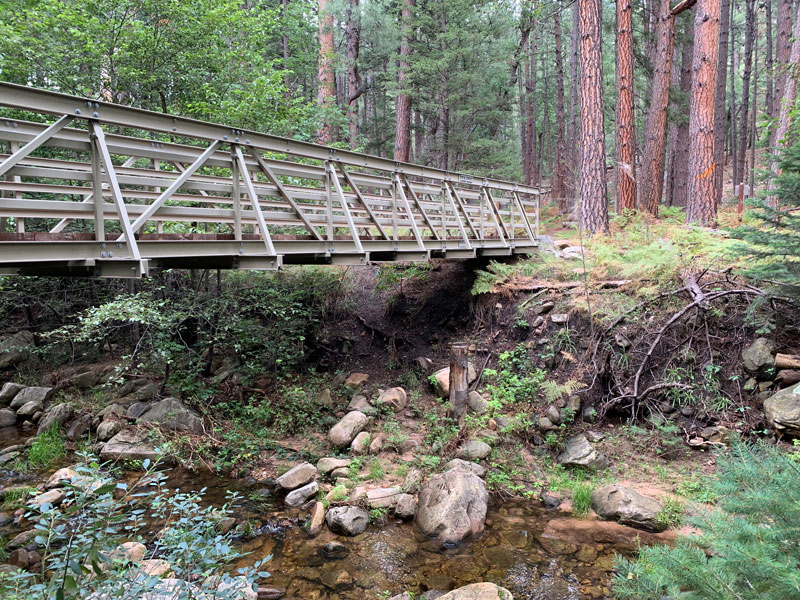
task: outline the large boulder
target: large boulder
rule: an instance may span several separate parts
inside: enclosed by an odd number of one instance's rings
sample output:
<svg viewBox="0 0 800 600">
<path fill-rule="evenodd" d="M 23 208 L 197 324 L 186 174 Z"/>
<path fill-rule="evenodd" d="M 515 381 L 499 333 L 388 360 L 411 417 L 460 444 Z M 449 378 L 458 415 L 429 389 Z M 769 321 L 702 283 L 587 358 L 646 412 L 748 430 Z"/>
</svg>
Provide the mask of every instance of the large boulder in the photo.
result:
<svg viewBox="0 0 800 600">
<path fill-rule="evenodd" d="M 317 468 L 307 462 L 305 462 L 295 466 L 275 480 L 275 483 L 278 488 L 285 490 L 293 490 L 305 485 L 313 481 L 317 474 Z"/>
<path fill-rule="evenodd" d="M 564 452 L 558 458 L 559 464 L 566 466 L 580 466 L 588 468 L 592 470 L 603 470 L 609 466 L 608 461 L 604 454 L 594 449 L 584 435 L 578 435 L 567 440 Z"/>
<path fill-rule="evenodd" d="M 632 489 L 615 484 L 611 484 L 595 490 L 591 494 L 592 509 L 604 520 L 615 520 L 622 524 L 655 532 L 663 531 L 666 527 L 666 523 L 660 523 L 657 518 L 663 507 L 659 502 L 652 498 L 643 495 Z"/>
<path fill-rule="evenodd" d="M 290 492 L 285 499 L 285 504 L 290 507 L 297 507 L 301 505 L 318 492 L 319 487 L 316 481 L 313 481 L 305 485 Z"/>
<path fill-rule="evenodd" d="M 393 508 L 402 494 L 401 488 L 397 487 L 389 487 L 387 488 L 379 488 L 368 490 L 366 494 L 366 499 L 367 505 L 371 508 Z"/>
<path fill-rule="evenodd" d="M 25 360 L 28 356 L 29 350 L 34 341 L 34 336 L 32 332 L 28 331 L 21 331 L 10 336 L 4 337 L 0 342 L 0 370 L 6 369 L 14 366 Z"/>
<path fill-rule="evenodd" d="M 143 432 L 139 432 L 132 428 L 128 428 L 120 432 L 104 444 L 100 452 L 100 458 L 104 460 L 155 460 L 159 458 L 159 454 L 148 438 L 147 434 Z"/>
<path fill-rule="evenodd" d="M 124 424 L 121 420 L 115 419 L 106 419 L 98 427 L 96 433 L 97 439 L 101 441 L 107 441 L 112 438 L 124 428 Z"/>
<path fill-rule="evenodd" d="M 477 583 L 456 589 L 439 597 L 439 600 L 514 600 L 512 594 L 505 588 L 500 587 L 493 583 L 483 582 L 485 583 Z"/>
<path fill-rule="evenodd" d="M 16 413 L 19 418 L 25 419 L 33 417 L 35 414 L 40 412 L 44 410 L 44 407 L 41 401 L 37 400 L 32 400 L 27 402 L 18 408 Z"/>
<path fill-rule="evenodd" d="M 74 415 L 74 408 L 70 405 L 63 402 L 52 407 L 39 422 L 38 431 L 38 435 L 48 431 L 55 426 L 60 428 L 66 424 Z"/>
<path fill-rule="evenodd" d="M 469 440 L 462 444 L 456 451 L 457 457 L 466 460 L 482 460 L 490 455 L 492 448 L 488 444 L 479 440 Z"/>
<path fill-rule="evenodd" d="M 321 475 L 325 475 L 339 468 L 346 468 L 350 465 L 351 459 L 343 459 L 332 457 L 324 457 L 319 460 L 316 466 L 317 470 Z"/>
<path fill-rule="evenodd" d="M 359 411 L 352 411 L 346 415 L 335 425 L 331 429 L 328 436 L 331 443 L 338 447 L 349 445 L 362 430 L 366 426 L 368 419 L 367 415 Z"/>
<path fill-rule="evenodd" d="M 462 469 L 455 469 L 435 475 L 423 483 L 420 489 L 415 520 L 418 529 L 427 536 L 435 537 L 445 545 L 454 545 L 466 538 L 481 533 L 484 529 L 488 498 L 488 493 L 484 482 L 475 473 Z"/>
<path fill-rule="evenodd" d="M 368 453 L 371 440 L 371 436 L 367 431 L 362 431 L 354 438 L 350 446 L 351 452 L 355 455 L 363 455 Z"/>
<path fill-rule="evenodd" d="M 166 429 L 181 431 L 185 431 L 196 434 L 203 434 L 203 426 L 201 417 L 195 412 L 187 407 L 177 398 L 166 398 L 155 403 L 140 417 L 140 421 L 155 423 Z"/>
<path fill-rule="evenodd" d="M 359 411 L 367 415 L 374 415 L 378 413 L 378 409 L 372 405 L 364 395 L 358 394 L 354 394 L 346 409 L 348 412 L 355 411 Z"/>
<path fill-rule="evenodd" d="M 768 421 L 772 427 L 779 431 L 788 433 L 792 435 L 800 435 L 800 383 L 783 389 L 774 394 L 764 401 L 764 411 Z"/>
<path fill-rule="evenodd" d="M 444 471 L 448 471 L 456 469 L 462 469 L 473 473 L 479 477 L 483 478 L 486 473 L 486 468 L 477 463 L 467 461 L 457 458 L 455 458 L 448 462 L 444 467 Z"/>
<path fill-rule="evenodd" d="M 403 387 L 396 387 L 383 391 L 373 402 L 374 405 L 379 406 L 389 406 L 393 411 L 398 412 L 406 408 L 407 404 L 407 394 Z"/>
<path fill-rule="evenodd" d="M 446 367 L 437 371 L 433 374 L 436 381 L 436 387 L 441 397 L 445 398 L 449 396 L 450 372 L 450 367 Z M 471 385 L 477 378 L 477 373 L 472 363 L 468 363 L 468 381 Z"/>
<path fill-rule="evenodd" d="M 326 521 L 329 527 L 332 532 L 349 536 L 355 536 L 366 530 L 369 522 L 369 515 L 364 509 L 353 506 L 342 506 L 333 508 L 329 510 L 326 516 Z"/>
<path fill-rule="evenodd" d="M 742 359 L 745 370 L 754 375 L 765 375 L 770 369 L 774 367 L 774 355 L 776 348 L 775 342 L 763 337 L 757 339 L 749 346 L 742 351 Z"/>
<path fill-rule="evenodd" d="M 26 387 L 19 391 L 14 397 L 10 404 L 10 408 L 17 409 L 26 404 L 32 401 L 36 401 L 43 405 L 50 399 L 54 392 L 53 388 L 47 387 Z"/>
<path fill-rule="evenodd" d="M 0 409 L 0 428 L 10 427 L 16 424 L 16 419 L 17 419 L 15 411 L 8 409 Z"/>
<path fill-rule="evenodd" d="M 0 406 L 4 406 L 9 404 L 11 402 L 18 392 L 25 388 L 23 385 L 11 382 L 6 382 L 0 389 Z"/>
</svg>

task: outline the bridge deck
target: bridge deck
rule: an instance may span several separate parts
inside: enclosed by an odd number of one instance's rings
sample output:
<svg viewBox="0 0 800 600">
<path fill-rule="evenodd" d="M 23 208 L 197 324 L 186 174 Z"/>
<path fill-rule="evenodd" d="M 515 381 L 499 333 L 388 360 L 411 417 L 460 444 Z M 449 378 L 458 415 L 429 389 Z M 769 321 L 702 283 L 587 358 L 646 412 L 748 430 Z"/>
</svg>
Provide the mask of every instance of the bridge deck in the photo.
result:
<svg viewBox="0 0 800 600">
<path fill-rule="evenodd" d="M 153 267 L 276 269 L 285 264 L 363 264 L 374 261 L 501 256 L 534 252 L 538 244 L 538 189 L 509 182 L 461 174 L 253 132 L 0 82 L 0 106 L 7 107 L 0 122 L 0 204 L 0 273 L 61 274 L 140 277 Z"/>
</svg>

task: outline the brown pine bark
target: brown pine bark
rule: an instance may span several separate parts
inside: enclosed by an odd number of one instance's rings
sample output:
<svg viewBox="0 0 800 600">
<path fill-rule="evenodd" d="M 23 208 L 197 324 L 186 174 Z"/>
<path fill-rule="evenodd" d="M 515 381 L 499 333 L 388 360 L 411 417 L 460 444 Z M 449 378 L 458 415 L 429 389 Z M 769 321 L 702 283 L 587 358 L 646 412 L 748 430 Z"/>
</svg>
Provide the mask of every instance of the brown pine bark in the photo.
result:
<svg viewBox="0 0 800 600">
<path fill-rule="evenodd" d="M 725 161 L 726 118 L 726 100 L 725 96 L 727 81 L 727 59 L 730 28 L 730 0 L 721 0 L 719 55 L 717 65 L 717 70 L 715 110 L 715 135 L 714 148 L 715 180 L 714 191 L 715 201 L 717 208 L 721 205 L 723 190 L 723 180 Z"/>
<path fill-rule="evenodd" d="M 573 200 L 577 194 L 580 174 L 574 166 L 579 164 L 580 151 L 578 143 L 580 132 L 579 102 L 580 72 L 579 13 L 578 2 L 574 2 L 572 12 L 572 24 L 570 58 L 570 82 L 569 115 L 567 130 L 568 148 L 567 152 L 569 163 L 572 167 L 566 182 L 567 189 L 566 196 Z"/>
<path fill-rule="evenodd" d="M 529 37 L 529 59 L 527 65 L 525 83 L 525 99 L 526 109 L 525 130 L 527 154 L 525 158 L 525 183 L 533 186 L 538 179 L 538 172 L 539 164 L 537 158 L 537 150 L 538 140 L 536 128 L 535 99 L 537 80 L 536 72 L 537 66 L 537 43 L 535 34 Z"/>
<path fill-rule="evenodd" d="M 672 146 L 672 156 L 671 160 L 672 168 L 672 192 L 670 200 L 670 204 L 674 206 L 686 206 L 686 201 L 689 140 L 689 120 L 683 117 L 676 124 L 674 138 L 671 142 Z M 693 53 L 694 43 L 692 27 L 685 27 L 686 33 L 681 51 L 681 64 L 679 82 L 680 90 L 688 97 L 691 90 Z"/>
<path fill-rule="evenodd" d="M 774 84 L 773 61 L 773 43 L 772 20 L 772 0 L 765 0 L 764 4 L 765 8 L 766 42 L 766 49 L 765 64 L 767 73 L 766 78 L 765 103 L 767 114 L 771 116 L 775 114 L 774 107 Z"/>
<path fill-rule="evenodd" d="M 693 73 L 689 131 L 689 174 L 686 217 L 687 222 L 696 222 L 701 225 L 712 226 L 716 219 L 716 205 L 714 195 L 714 113 L 717 69 L 719 46 L 720 0 L 698 0 L 695 11 L 694 37 L 695 41 L 692 68 Z"/>
<path fill-rule="evenodd" d="M 358 100 L 365 90 L 358 69 L 358 63 L 360 51 L 360 37 L 361 29 L 359 0 L 348 0 L 346 11 L 346 25 L 345 30 L 347 50 L 348 70 L 348 117 L 350 149 L 357 149 L 359 133 L 359 107 Z"/>
<path fill-rule="evenodd" d="M 556 81 L 556 152 L 554 173 L 553 196 L 558 201 L 559 209 L 563 212 L 566 207 L 566 151 L 565 128 L 565 97 L 561 31 L 559 11 L 555 11 L 553 15 L 554 24 Z"/>
<path fill-rule="evenodd" d="M 739 178 L 734 183 L 738 185 L 743 185 L 747 177 L 745 165 L 749 136 L 749 115 L 753 50 L 755 14 L 755 0 L 746 0 L 744 62 L 742 82 L 742 92 L 739 127 L 739 140 L 736 172 Z"/>
<path fill-rule="evenodd" d="M 635 137 L 633 71 L 632 0 L 616 0 L 617 26 L 616 79 L 618 94 L 618 101 L 616 115 L 616 145 L 617 155 L 616 174 L 617 208 L 618 212 L 635 209 L 636 203 Z"/>
<path fill-rule="evenodd" d="M 774 70 L 775 82 L 775 103 L 774 107 L 775 113 L 780 114 L 781 105 L 785 96 L 785 90 L 786 78 L 792 47 L 793 5 L 793 0 L 779 0 L 776 19 L 777 33 Z"/>
<path fill-rule="evenodd" d="M 667 114 L 674 42 L 674 18 L 670 11 L 670 0 L 659 0 L 660 5 L 658 22 L 656 26 L 657 38 L 651 99 L 645 122 L 645 145 L 642 160 L 642 172 L 640 176 L 640 207 L 654 215 L 657 215 L 663 187 Z"/>
<path fill-rule="evenodd" d="M 322 122 L 317 132 L 317 141 L 321 144 L 330 144 L 334 139 L 334 128 L 330 116 L 331 112 L 335 109 L 336 100 L 335 95 L 334 48 L 333 19 L 328 0 L 318 0 L 319 41 L 320 45 L 318 68 L 318 105 L 322 113 Z"/>
<path fill-rule="evenodd" d="M 399 92 L 396 99 L 396 128 L 394 154 L 394 159 L 399 162 L 409 162 L 411 147 L 411 108 L 412 102 L 410 93 L 409 68 L 409 58 L 411 51 L 410 45 L 413 10 L 416 5 L 416 0 L 404 0 L 402 12 L 402 24 L 403 34 L 399 51 L 398 72 L 398 84 Z"/>
<path fill-rule="evenodd" d="M 609 229 L 607 199 L 607 186 L 605 168 L 606 159 L 604 135 L 601 24 L 601 0 L 578 0 L 580 41 L 581 84 L 580 89 L 581 111 L 581 149 L 580 172 L 581 228 L 591 234 L 608 233 Z"/>
<path fill-rule="evenodd" d="M 778 124 L 773 136 L 773 141 L 771 145 L 773 156 L 771 163 L 771 176 L 767 188 L 772 192 L 776 187 L 775 179 L 781 172 L 779 166 L 780 151 L 786 147 L 786 139 L 789 129 L 791 113 L 795 103 L 797 92 L 797 68 L 800 63 L 800 3 L 798 3 L 796 16 L 794 24 L 794 39 L 781 86 L 783 96 L 780 102 Z M 774 208 L 778 207 L 775 195 L 770 195 L 767 199 L 767 203 Z"/>
</svg>

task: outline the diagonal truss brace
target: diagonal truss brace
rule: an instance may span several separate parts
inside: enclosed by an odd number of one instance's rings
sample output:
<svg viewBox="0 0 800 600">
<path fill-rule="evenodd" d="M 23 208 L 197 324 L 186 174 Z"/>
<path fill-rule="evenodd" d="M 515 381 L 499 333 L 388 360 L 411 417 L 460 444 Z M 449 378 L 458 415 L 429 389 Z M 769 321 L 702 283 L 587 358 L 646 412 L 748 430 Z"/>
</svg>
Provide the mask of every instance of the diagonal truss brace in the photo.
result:
<svg viewBox="0 0 800 600">
<path fill-rule="evenodd" d="M 384 239 L 389 240 L 389 236 L 380 223 L 359 189 L 348 173 L 342 165 L 339 166 L 341 172 L 348 186 L 349 186 L 364 208 L 371 220 L 375 225 Z"/>
<path fill-rule="evenodd" d="M 247 192 L 251 200 L 251 205 L 262 234 L 263 239 L 269 255 L 276 255 L 275 249 L 259 203 L 259 201 L 243 155 L 239 145 L 234 144 L 233 147 L 237 163 L 239 167 L 239 171 L 244 181 Z M 233 176 L 238 176 L 235 172 Z"/>
<path fill-rule="evenodd" d="M 508 237 L 508 232 L 495 204 L 489 188 L 484 186 L 481 190 L 485 197 L 489 206 L 489 213 L 494 223 L 499 236 L 505 246 L 508 247 L 508 244 L 506 240 Z"/>
<path fill-rule="evenodd" d="M 452 182 L 448 182 L 452 196 L 453 196 L 467 223 L 475 239 L 479 239 L 479 235 L 466 210 L 464 203 L 458 194 L 456 189 Z"/>
<path fill-rule="evenodd" d="M 124 238 L 130 248 L 133 258 L 137 260 L 142 260 L 138 247 L 119 185 L 101 125 L 94 120 L 91 125 L 100 160 L 105 169 L 105 174 L 109 184 L 110 190 L 118 215 Z"/>
<path fill-rule="evenodd" d="M 400 177 L 408 190 L 411 197 L 422 216 L 427 226 L 437 241 L 441 239 L 434 226 L 430 220 L 416 193 L 407 178 L 405 174 Z"/>
<path fill-rule="evenodd" d="M 404 190 L 403 189 L 403 185 L 399 176 L 395 175 L 395 185 L 404 204 L 404 207 L 410 221 L 413 233 L 418 245 L 421 250 L 425 250 L 425 247 L 419 231 L 413 214 L 411 211 L 410 205 Z"/>
<path fill-rule="evenodd" d="M 458 211 L 450 191 L 450 187 L 447 182 L 444 182 L 442 192 L 450 205 L 454 216 L 457 222 L 462 239 L 465 244 L 467 249 L 472 249 L 472 247 L 461 219 L 458 214 Z M 446 215 L 443 212 L 443 221 Z"/>
<path fill-rule="evenodd" d="M 363 247 L 356 228 L 339 180 L 337 173 L 332 163 L 328 162 L 327 167 L 330 177 L 340 201 L 341 206 L 344 213 L 357 250 L 360 254 L 364 252 Z M 332 206 L 328 209 L 332 211 Z"/>
<path fill-rule="evenodd" d="M 523 225 L 529 238 L 532 242 L 536 242 L 536 238 L 533 232 L 524 207 L 518 193 L 513 191 L 513 196 L 516 203 L 520 211 Z"/>
<path fill-rule="evenodd" d="M 41 146 L 60 131 L 73 120 L 73 115 L 64 115 L 35 137 L 24 146 L 11 154 L 4 162 L 0 164 L 0 178 L 12 168 L 32 152 Z"/>
</svg>

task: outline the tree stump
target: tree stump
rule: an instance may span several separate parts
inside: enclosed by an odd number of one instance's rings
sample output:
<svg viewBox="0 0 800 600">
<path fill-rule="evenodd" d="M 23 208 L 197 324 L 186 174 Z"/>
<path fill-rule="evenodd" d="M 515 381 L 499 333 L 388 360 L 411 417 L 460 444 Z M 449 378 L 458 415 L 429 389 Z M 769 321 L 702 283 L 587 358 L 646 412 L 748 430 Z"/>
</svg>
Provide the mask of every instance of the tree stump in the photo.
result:
<svg viewBox="0 0 800 600">
<path fill-rule="evenodd" d="M 457 420 L 459 427 L 464 425 L 468 404 L 468 344 L 463 342 L 457 342 L 450 345 L 450 379 L 449 398 L 451 406 L 451 416 Z"/>
</svg>

